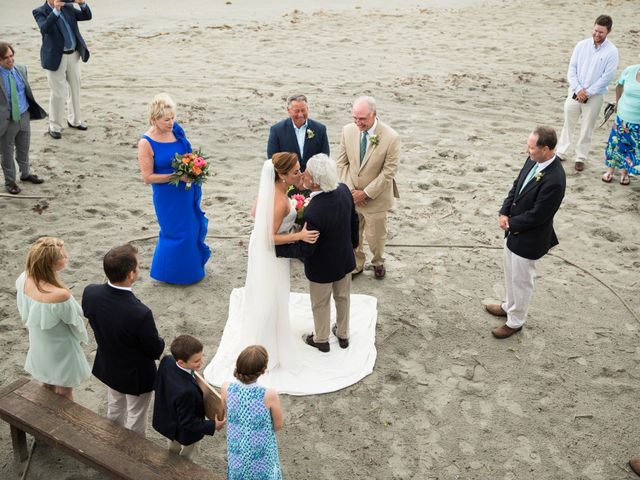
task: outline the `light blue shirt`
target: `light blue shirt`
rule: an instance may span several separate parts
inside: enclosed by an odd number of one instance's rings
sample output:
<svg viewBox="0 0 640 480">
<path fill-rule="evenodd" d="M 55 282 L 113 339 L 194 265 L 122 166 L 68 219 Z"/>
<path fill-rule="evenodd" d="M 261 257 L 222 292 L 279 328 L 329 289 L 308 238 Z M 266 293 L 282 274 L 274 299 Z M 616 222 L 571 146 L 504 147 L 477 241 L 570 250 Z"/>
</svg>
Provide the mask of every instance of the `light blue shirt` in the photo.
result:
<svg viewBox="0 0 640 480">
<path fill-rule="evenodd" d="M 292 123 L 298 144 L 299 148 L 300 156 L 302 157 L 304 148 L 305 138 L 308 124 L 308 120 L 299 128 L 294 124 L 292 119 Z"/>
<path fill-rule="evenodd" d="M 623 85 L 623 93 L 618 101 L 617 112 L 617 116 L 624 121 L 630 123 L 640 124 L 640 83 L 637 79 L 637 75 L 640 70 L 640 64 L 627 67 L 623 72 L 616 84 Z"/>
<path fill-rule="evenodd" d="M 27 111 L 29 106 L 26 94 L 26 86 L 20 74 L 15 67 L 10 70 L 0 67 L 4 83 L 5 89 L 7 93 L 8 104 L 11 105 L 11 92 L 9 82 L 9 75 L 13 73 L 16 85 L 18 101 L 20 112 L 22 114 Z"/>
<path fill-rule="evenodd" d="M 65 38 L 65 50 L 75 50 L 77 45 L 75 35 L 69 24 L 67 20 L 60 10 L 54 8 L 52 12 L 62 20 L 63 27 L 68 34 L 64 36 Z M 81 10 L 86 8 L 86 2 L 82 4 L 80 6 Z"/>
<path fill-rule="evenodd" d="M 612 80 L 617 68 L 619 59 L 617 48 L 606 38 L 603 43 L 596 47 L 592 38 L 588 38 L 579 42 L 575 47 L 571 57 L 567 74 L 569 83 L 573 92 L 577 94 L 580 90 L 585 89 L 588 96 L 602 94 L 606 93 L 608 85 Z"/>
</svg>

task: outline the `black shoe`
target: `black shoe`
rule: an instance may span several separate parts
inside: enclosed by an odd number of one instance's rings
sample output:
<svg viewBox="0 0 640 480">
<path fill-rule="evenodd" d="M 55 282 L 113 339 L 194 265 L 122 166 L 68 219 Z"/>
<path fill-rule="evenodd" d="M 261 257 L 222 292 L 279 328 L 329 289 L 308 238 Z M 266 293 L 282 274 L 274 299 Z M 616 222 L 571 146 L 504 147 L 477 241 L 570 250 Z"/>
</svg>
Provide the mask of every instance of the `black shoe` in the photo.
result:
<svg viewBox="0 0 640 480">
<path fill-rule="evenodd" d="M 52 138 L 57 139 L 61 139 L 61 137 L 62 137 L 60 132 L 56 132 L 49 129 L 48 132 L 48 133 Z"/>
<path fill-rule="evenodd" d="M 304 335 L 303 336 L 303 341 L 308 345 L 316 348 L 322 352 L 326 353 L 330 351 L 330 347 L 329 342 L 319 343 L 314 342 L 313 338 L 314 338 L 313 334 L 306 334 Z"/>
<path fill-rule="evenodd" d="M 21 190 L 15 182 L 11 182 L 5 185 L 5 187 L 8 193 L 15 195 L 20 194 Z"/>
<path fill-rule="evenodd" d="M 27 177 L 19 179 L 23 182 L 30 182 L 34 184 L 40 184 L 44 183 L 44 180 L 38 177 L 37 175 L 33 174 L 29 174 Z"/>
<path fill-rule="evenodd" d="M 344 349 L 348 348 L 349 344 L 349 342 L 348 338 L 344 339 L 338 336 L 337 333 L 337 324 L 332 325 L 332 333 L 337 337 L 340 348 Z"/>
<path fill-rule="evenodd" d="M 68 126 L 71 128 L 79 130 L 84 131 L 88 130 L 88 126 L 86 124 L 82 123 L 76 126 L 67 121 Z"/>
</svg>

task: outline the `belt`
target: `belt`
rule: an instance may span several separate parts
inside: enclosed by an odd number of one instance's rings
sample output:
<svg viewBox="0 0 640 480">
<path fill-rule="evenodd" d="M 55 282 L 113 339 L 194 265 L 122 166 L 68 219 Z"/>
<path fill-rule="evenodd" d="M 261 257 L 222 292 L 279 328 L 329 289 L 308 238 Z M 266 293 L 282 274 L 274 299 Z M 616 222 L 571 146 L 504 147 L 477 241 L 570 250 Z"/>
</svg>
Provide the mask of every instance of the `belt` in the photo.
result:
<svg viewBox="0 0 640 480">
<path fill-rule="evenodd" d="M 63 54 L 67 54 L 66 55 L 75 53 L 76 50 L 74 49 L 70 50 L 65 50 L 64 49 Z"/>
</svg>

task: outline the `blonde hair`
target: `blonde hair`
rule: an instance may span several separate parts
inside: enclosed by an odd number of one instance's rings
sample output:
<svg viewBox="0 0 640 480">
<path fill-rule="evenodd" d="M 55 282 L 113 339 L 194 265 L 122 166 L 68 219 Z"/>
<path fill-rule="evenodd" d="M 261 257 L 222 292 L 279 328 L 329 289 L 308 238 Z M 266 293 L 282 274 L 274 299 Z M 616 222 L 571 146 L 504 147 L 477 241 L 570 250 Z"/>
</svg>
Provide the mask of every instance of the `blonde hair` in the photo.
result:
<svg viewBox="0 0 640 480">
<path fill-rule="evenodd" d="M 27 255 L 25 269 L 27 276 L 31 278 L 40 292 L 46 293 L 45 289 L 41 288 L 40 283 L 44 283 L 52 285 L 59 288 L 66 288 L 63 283 L 58 274 L 54 269 L 55 264 L 63 257 L 62 250 L 64 246 L 64 241 L 54 237 L 41 237 L 31 247 Z"/>
<path fill-rule="evenodd" d="M 148 106 L 148 116 L 149 124 L 152 124 L 152 121 L 161 118 L 168 110 L 176 116 L 176 103 L 172 99 L 167 93 L 160 93 L 154 97 Z"/>
<path fill-rule="evenodd" d="M 252 383 L 265 372 L 268 364 L 268 352 L 262 345 L 252 345 L 245 348 L 239 355 L 236 362 L 236 367 L 234 372 L 234 376 L 243 383 Z"/>
</svg>

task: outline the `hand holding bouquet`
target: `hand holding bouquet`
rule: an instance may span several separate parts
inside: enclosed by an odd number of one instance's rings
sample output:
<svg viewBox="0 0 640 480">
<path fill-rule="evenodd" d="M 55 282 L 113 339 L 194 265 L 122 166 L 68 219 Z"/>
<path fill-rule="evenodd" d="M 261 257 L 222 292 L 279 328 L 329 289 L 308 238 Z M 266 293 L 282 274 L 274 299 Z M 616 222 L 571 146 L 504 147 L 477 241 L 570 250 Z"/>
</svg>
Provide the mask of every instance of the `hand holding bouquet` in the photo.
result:
<svg viewBox="0 0 640 480">
<path fill-rule="evenodd" d="M 301 226 L 303 225 L 302 219 L 303 217 L 305 207 L 309 204 L 310 198 L 303 195 L 303 194 L 298 193 L 297 194 L 293 194 L 290 198 L 296 201 L 295 208 L 297 213 L 296 216 L 295 223 Z"/>
<path fill-rule="evenodd" d="M 200 185 L 209 174 L 209 163 L 203 158 L 200 149 L 190 153 L 180 154 L 176 153 L 172 163 L 174 170 L 169 183 L 177 186 L 182 179 L 186 184 L 185 190 L 189 190 L 192 183 Z"/>
</svg>

